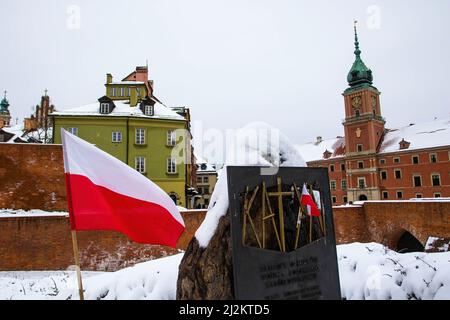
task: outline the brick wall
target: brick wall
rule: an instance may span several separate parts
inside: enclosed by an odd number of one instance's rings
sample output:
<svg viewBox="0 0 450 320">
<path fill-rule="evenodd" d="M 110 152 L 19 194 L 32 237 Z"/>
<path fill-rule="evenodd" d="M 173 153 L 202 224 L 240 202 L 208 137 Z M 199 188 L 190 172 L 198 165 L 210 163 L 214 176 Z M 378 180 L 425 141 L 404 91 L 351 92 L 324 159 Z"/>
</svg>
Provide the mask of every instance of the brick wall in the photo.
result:
<svg viewBox="0 0 450 320">
<path fill-rule="evenodd" d="M 22 217 L 0 218 L 0 270 L 63 270 L 74 264 L 69 219 L 62 216 L 51 216 L 47 217 Z M 126 236 L 116 232 L 89 232 L 77 232 L 82 269 L 94 271 L 113 271 L 145 261 L 177 253 L 178 250 L 163 246 L 137 244 L 128 240 Z M 204 217 L 206 211 L 196 210 L 198 211 L 181 212 L 186 225 L 186 230 L 180 238 L 177 245 L 179 249 L 185 249 Z"/>
</svg>

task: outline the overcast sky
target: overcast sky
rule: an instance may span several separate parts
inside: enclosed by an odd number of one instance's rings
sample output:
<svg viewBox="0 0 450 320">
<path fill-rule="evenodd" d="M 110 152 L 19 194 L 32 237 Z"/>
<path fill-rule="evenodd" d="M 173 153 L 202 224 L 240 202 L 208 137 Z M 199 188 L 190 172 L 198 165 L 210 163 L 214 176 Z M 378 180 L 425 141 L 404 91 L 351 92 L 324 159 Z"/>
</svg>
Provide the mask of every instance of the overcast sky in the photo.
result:
<svg viewBox="0 0 450 320">
<path fill-rule="evenodd" d="M 155 95 L 169 106 L 190 106 L 193 121 L 202 121 L 204 128 L 237 128 L 253 121 L 264 121 L 280 129 L 297 144 L 312 141 L 319 135 L 328 138 L 344 134 L 341 122 L 344 116 L 342 91 L 347 87 L 346 76 L 354 60 L 353 19 L 359 20 L 359 33 L 363 61 L 373 70 L 375 86 L 382 92 L 381 107 L 389 128 L 448 116 L 450 108 L 449 82 L 450 66 L 450 0 L 343 1 L 253 0 L 165 0 L 123 1 L 101 0 L 76 1 L 54 0 L 1 0 L 0 5 L 0 91 L 7 90 L 13 118 L 22 118 L 31 114 L 31 106 L 38 103 L 46 87 L 58 110 L 90 103 L 104 94 L 105 73 L 112 73 L 116 79 L 123 78 L 137 66 L 149 61 L 150 78 L 155 81 Z"/>
</svg>

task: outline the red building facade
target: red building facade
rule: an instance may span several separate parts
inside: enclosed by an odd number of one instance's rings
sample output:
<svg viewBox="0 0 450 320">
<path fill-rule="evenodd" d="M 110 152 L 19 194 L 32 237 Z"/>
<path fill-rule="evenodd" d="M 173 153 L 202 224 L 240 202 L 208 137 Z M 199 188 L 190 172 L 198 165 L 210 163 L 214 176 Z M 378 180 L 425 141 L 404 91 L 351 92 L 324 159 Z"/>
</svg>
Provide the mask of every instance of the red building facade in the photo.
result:
<svg viewBox="0 0 450 320">
<path fill-rule="evenodd" d="M 347 77 L 349 87 L 343 92 L 345 109 L 344 136 L 333 139 L 323 140 L 319 137 L 316 142 L 304 145 L 298 147 L 310 167 L 328 167 L 333 205 L 339 205 L 360 200 L 394 200 L 416 198 L 450 197 L 450 118 L 437 120 L 420 124 L 413 124 L 397 129 L 385 129 L 385 120 L 381 114 L 380 92 L 373 85 L 372 71 L 362 61 L 358 38 L 355 26 L 355 61 Z"/>
</svg>

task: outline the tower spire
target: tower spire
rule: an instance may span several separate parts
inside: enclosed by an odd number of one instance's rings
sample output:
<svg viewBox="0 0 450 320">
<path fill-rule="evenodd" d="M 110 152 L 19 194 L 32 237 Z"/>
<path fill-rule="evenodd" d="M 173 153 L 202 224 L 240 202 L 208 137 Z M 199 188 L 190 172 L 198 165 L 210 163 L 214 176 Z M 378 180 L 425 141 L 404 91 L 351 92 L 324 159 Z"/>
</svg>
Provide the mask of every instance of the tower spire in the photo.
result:
<svg viewBox="0 0 450 320">
<path fill-rule="evenodd" d="M 354 52 L 357 57 L 360 58 L 361 50 L 359 48 L 359 43 L 357 31 L 357 25 L 358 21 L 356 20 L 354 20 L 354 25 L 355 41 L 355 50 Z"/>
</svg>

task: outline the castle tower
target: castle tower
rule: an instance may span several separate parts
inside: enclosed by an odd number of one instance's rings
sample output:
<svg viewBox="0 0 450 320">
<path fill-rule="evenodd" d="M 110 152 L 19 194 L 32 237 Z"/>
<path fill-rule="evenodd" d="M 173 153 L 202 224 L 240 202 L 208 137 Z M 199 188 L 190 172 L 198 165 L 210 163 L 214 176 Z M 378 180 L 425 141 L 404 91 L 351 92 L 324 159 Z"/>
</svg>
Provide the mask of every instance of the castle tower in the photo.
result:
<svg viewBox="0 0 450 320">
<path fill-rule="evenodd" d="M 4 91 L 4 98 L 1 100 L 0 105 L 0 128 L 10 126 L 10 122 L 11 118 L 10 114 L 9 109 L 8 109 L 10 105 L 6 95 L 8 91 Z"/>
<path fill-rule="evenodd" d="M 366 66 L 361 58 L 361 54 L 355 20 L 354 33 L 355 31 L 355 60 L 348 74 L 347 79 L 349 86 L 343 93 L 345 104 L 345 119 L 343 123 L 344 127 L 348 174 L 349 184 L 349 201 L 379 199 L 379 191 L 376 187 L 378 178 L 376 172 L 377 167 L 376 158 L 380 143 L 383 137 L 385 120 L 381 117 L 380 100 L 380 93 L 377 88 L 373 86 L 373 78 L 372 71 Z"/>
</svg>

